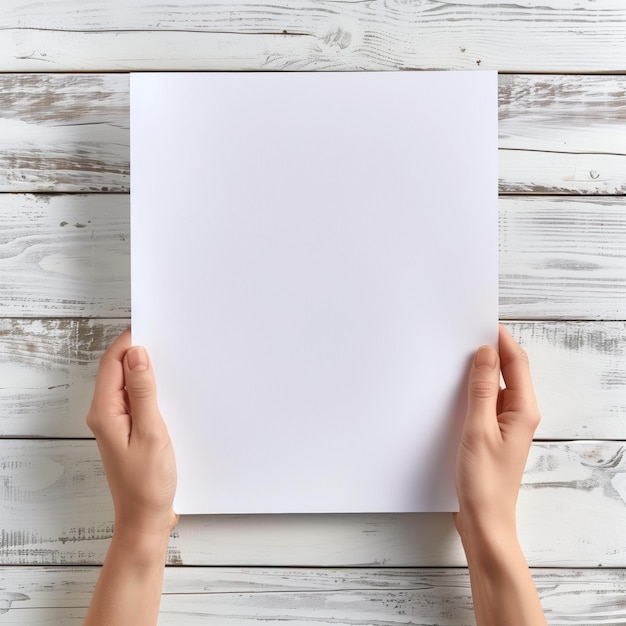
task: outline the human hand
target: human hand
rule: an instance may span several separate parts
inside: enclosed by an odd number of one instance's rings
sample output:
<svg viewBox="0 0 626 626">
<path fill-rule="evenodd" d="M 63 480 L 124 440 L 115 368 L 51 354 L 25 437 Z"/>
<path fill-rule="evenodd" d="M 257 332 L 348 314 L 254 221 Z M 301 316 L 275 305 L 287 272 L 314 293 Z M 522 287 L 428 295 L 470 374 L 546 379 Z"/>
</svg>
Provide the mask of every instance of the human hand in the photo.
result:
<svg viewBox="0 0 626 626">
<path fill-rule="evenodd" d="M 172 508 L 176 485 L 176 468 L 173 447 L 157 405 L 155 380 L 148 356 L 143 348 L 130 346 L 130 330 L 125 330 L 101 358 L 93 400 L 86 422 L 96 437 L 112 496 L 115 510 L 115 526 L 113 536 L 84 622 L 84 626 L 151 626 L 157 623 L 167 546 L 170 533 L 178 520 Z"/>
<path fill-rule="evenodd" d="M 499 533 L 506 541 L 516 536 L 515 512 L 518 494 L 533 435 L 541 417 L 533 389 L 527 355 L 503 326 L 499 327 L 499 355 L 493 348 L 483 346 L 477 352 L 469 375 L 468 394 L 468 408 L 457 456 L 456 482 L 460 511 L 454 515 L 456 527 L 465 545 L 475 537 L 496 539 Z M 500 389 L 500 368 L 507 388 Z"/>
<path fill-rule="evenodd" d="M 123 535 L 133 542 L 140 537 L 168 537 L 179 519 L 172 510 L 177 478 L 174 451 L 164 422 L 158 409 L 154 374 L 146 351 L 140 347 L 130 347 L 130 329 L 120 335 L 101 359 L 92 403 L 87 419 L 87 424 L 96 437 L 113 500 L 115 512 L 115 535 Z"/>
</svg>

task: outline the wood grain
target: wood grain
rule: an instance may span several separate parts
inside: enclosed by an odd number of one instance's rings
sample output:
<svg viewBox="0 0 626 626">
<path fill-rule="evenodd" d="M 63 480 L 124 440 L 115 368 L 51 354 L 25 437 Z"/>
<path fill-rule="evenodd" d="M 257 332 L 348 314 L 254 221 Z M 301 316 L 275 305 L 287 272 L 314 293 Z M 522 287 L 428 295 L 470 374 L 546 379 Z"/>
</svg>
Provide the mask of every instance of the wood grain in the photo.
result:
<svg viewBox="0 0 626 626">
<path fill-rule="evenodd" d="M 570 150 L 558 152 L 541 149 L 511 148 L 500 148 L 499 153 L 499 189 L 501 194 L 591 194 L 624 195 L 626 191 L 626 178 L 624 174 L 626 170 L 626 158 L 622 153 L 615 154 L 575 152 L 576 147 L 569 143 Z M 515 145 L 515 141 L 511 139 L 510 144 Z"/>
<path fill-rule="evenodd" d="M 128 198 L 111 192 L 129 192 L 129 75 L 116 73 L 143 69 L 200 70 L 492 69 L 548 75 L 499 75 L 499 190 L 502 195 L 500 219 L 502 316 L 529 353 L 544 420 L 537 434 L 540 439 L 626 439 L 625 214 L 622 200 L 519 198 L 531 194 L 626 195 L 626 79 L 626 8 L 622 0 L 559 0 L 493 3 L 405 2 L 401 0 L 220 3 L 176 2 L 176 8 L 147 0 L 123 8 L 96 0 L 46 3 L 6 0 L 0 13 L 0 71 L 53 73 L 0 75 L 0 192 L 80 192 L 87 196 L 0 195 L 0 437 L 88 437 L 83 418 L 90 398 L 98 355 L 127 323 L 129 309 Z M 465 569 L 394 569 L 390 566 L 463 566 L 464 558 L 449 515 L 184 517 L 171 542 L 163 603 L 160 624 L 266 623 L 474 624 Z M 1 502 L 0 563 L 20 565 L 0 568 L 0 622 L 8 624 L 81 624 L 98 570 L 83 564 L 100 564 L 112 531 L 112 509 L 94 441 L 0 439 Z M 550 624 L 626 624 L 626 572 L 624 541 L 626 486 L 623 441 L 535 442 L 519 500 L 520 534 L 531 563 L 565 568 L 533 571 Z M 356 569 L 312 569 L 312 567 L 355 565 Z M 237 568 L 199 567 L 229 563 Z"/>
<path fill-rule="evenodd" d="M 0 75 L 0 173 L 0 191 L 129 191 L 129 75 L 73 75 L 27 74 L 23 75 Z"/>
<path fill-rule="evenodd" d="M 624 418 L 626 411 L 626 322 L 520 322 L 504 324 L 526 350 L 530 359 L 534 385 L 542 416 L 542 421 L 536 433 L 537 439 L 626 439 L 626 424 Z"/>
<path fill-rule="evenodd" d="M 149 69 L 326 70 L 439 69 L 493 69 L 512 72 L 620 72 L 626 68 L 626 13 L 621 0 L 606 0 L 600 5 L 568 0 L 519 4 L 509 0 L 496 5 L 482 0 L 470 3 L 378 1 L 364 2 L 309 0 L 297 2 L 257 2 L 234 6 L 229 3 L 201 3 L 185 0 L 173 7 L 143 0 L 124 9 L 92 0 L 47 4 L 45 9 L 24 0 L 7 0 L 0 23 L 0 71 L 111 71 Z"/>
<path fill-rule="evenodd" d="M 128 324 L 128 320 L 35 319 L 0 319 L 0 437 L 91 437 L 84 421 L 90 402 L 96 375 L 98 358 Z M 626 422 L 623 418 L 626 408 L 626 322 L 510 322 L 505 325 L 529 353 L 538 398 L 543 418 L 536 435 L 540 439 L 605 439 L 626 440 Z"/>
<path fill-rule="evenodd" d="M 626 224 L 623 198 L 574 199 L 563 197 L 541 199 L 508 197 L 501 200 L 499 233 L 500 251 L 500 314 L 501 318 L 560 319 L 589 319 L 626 320 Z"/>
<path fill-rule="evenodd" d="M 128 324 L 129 320 L 107 320 L 103 322 L 87 320 L 67 319 L 37 320 L 0 319 L 0 378 L 2 385 L 0 392 L 0 436 L 43 437 L 92 437 L 85 423 L 85 417 L 91 401 L 99 357 Z"/>
<path fill-rule="evenodd" d="M 601 77 L 585 76 L 530 76 L 500 75 L 499 80 L 499 107 L 500 191 L 504 193 L 543 193 L 626 194 L 626 180 L 620 172 L 626 172 L 626 77 L 614 76 Z"/>
<path fill-rule="evenodd" d="M 76 317 L 81 316 L 128 317 L 130 288 L 129 225 L 129 197 L 124 195 L 106 194 L 86 196 L 26 195 L 0 194 L 0 317 L 26 317 L 38 315 Z"/>
<path fill-rule="evenodd" d="M 0 288 L 4 296 L 0 301 L 0 317 L 129 317 L 130 311 L 129 197 L 120 194 L 48 195 L 0 194 Z M 502 197 L 500 204 L 500 317 L 507 319 L 538 319 L 625 320 L 626 314 L 626 197 L 564 198 Z"/>
<path fill-rule="evenodd" d="M 326 624 L 349 623 L 380 624 L 437 624 L 441 626 L 474 626 L 468 574 L 465 569 L 372 569 L 200 568 L 179 568 L 166 569 L 159 624 L 256 624 L 280 621 L 289 624 Z M 81 624 L 100 568 L 93 567 L 39 568 L 0 568 L 0 610 L 3 624 L 52 623 Z M 576 624 L 584 616 L 586 626 L 626 623 L 626 572 L 620 569 L 602 570 L 581 570 L 535 569 L 533 575 L 549 624 Z"/>
<path fill-rule="evenodd" d="M 129 75 L 103 74 L 7 74 L 0 78 L 0 191 L 21 192 L 128 192 L 129 186 Z M 501 75 L 499 79 L 500 193 L 533 194 L 626 194 L 626 76 L 539 76 Z"/>
<path fill-rule="evenodd" d="M 180 565 L 349 566 L 463 566 L 464 556 L 449 514 L 393 515 L 365 515 L 184 516 L 173 535 L 168 556 L 169 563 Z M 0 439 L 0 482 L 2 489 L 3 526 L 0 544 L 0 563 L 18 565 L 101 564 L 113 529 L 112 507 L 96 445 L 93 441 L 36 441 Z M 626 463 L 624 442 L 578 442 L 533 443 L 519 502 L 519 535 L 530 564 L 537 566 L 588 567 L 626 567 L 626 547 L 615 530 L 626 526 Z"/>
</svg>

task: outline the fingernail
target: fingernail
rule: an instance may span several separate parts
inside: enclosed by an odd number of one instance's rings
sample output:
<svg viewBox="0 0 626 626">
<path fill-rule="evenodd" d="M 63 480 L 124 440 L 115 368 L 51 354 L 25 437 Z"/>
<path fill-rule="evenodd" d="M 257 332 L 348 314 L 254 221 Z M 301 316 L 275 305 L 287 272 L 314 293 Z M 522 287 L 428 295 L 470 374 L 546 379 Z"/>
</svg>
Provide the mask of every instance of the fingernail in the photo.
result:
<svg viewBox="0 0 626 626">
<path fill-rule="evenodd" d="M 126 357 L 128 366 L 131 371 L 144 371 L 148 369 L 148 359 L 146 351 L 141 347 L 134 347 L 129 349 Z"/>
<path fill-rule="evenodd" d="M 475 359 L 475 367 L 478 369 L 488 369 L 490 370 L 495 368 L 497 363 L 497 353 L 492 347 L 488 346 L 481 346 L 478 350 Z"/>
</svg>

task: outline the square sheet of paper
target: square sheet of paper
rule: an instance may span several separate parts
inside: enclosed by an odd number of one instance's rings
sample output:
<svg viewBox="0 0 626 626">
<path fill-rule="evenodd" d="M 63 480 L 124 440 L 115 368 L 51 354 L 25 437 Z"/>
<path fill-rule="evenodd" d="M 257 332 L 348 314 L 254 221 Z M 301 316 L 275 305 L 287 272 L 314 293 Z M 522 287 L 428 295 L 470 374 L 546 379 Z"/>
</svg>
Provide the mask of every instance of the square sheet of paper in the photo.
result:
<svg viewBox="0 0 626 626">
<path fill-rule="evenodd" d="M 132 342 L 148 347 L 157 377 L 160 404 L 175 446 L 179 476 L 175 510 L 180 513 L 414 512 L 457 510 L 453 469 L 465 407 L 465 380 L 472 355 L 479 344 L 497 342 L 497 75 L 493 72 L 391 72 L 383 73 L 152 73 L 131 75 Z"/>
</svg>

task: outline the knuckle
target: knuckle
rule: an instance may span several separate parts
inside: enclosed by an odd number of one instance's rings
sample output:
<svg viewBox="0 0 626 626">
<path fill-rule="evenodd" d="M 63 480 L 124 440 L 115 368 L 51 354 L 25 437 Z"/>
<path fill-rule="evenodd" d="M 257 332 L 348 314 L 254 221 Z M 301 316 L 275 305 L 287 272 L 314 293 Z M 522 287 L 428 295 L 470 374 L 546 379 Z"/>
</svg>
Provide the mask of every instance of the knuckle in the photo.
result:
<svg viewBox="0 0 626 626">
<path fill-rule="evenodd" d="M 497 395 L 499 388 L 498 382 L 493 380 L 481 378 L 475 378 L 470 385 L 470 392 L 473 397 L 482 399 L 483 398 L 490 398 Z"/>
<path fill-rule="evenodd" d="M 167 437 L 167 432 L 161 423 L 156 423 L 146 427 L 147 426 L 142 427 L 141 434 L 142 439 L 143 439 L 151 445 L 159 444 L 166 441 Z"/>
<path fill-rule="evenodd" d="M 99 421 L 94 413 L 91 409 L 86 416 L 86 424 L 93 434 L 96 436 L 100 433 L 100 426 Z"/>
<path fill-rule="evenodd" d="M 131 398 L 140 399 L 146 399 L 152 397 L 155 392 L 155 387 L 151 380 L 144 378 L 137 378 L 139 379 L 127 380 L 126 387 L 127 392 Z"/>
<path fill-rule="evenodd" d="M 533 433 L 539 425 L 541 421 L 541 415 L 538 409 L 530 412 L 527 418 L 528 425 L 532 429 Z"/>
</svg>

